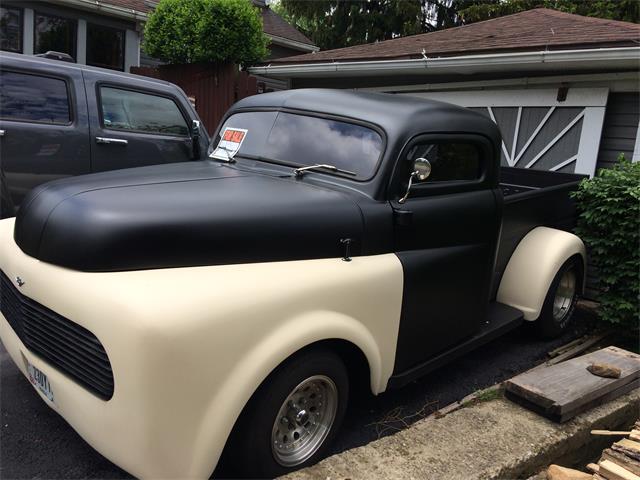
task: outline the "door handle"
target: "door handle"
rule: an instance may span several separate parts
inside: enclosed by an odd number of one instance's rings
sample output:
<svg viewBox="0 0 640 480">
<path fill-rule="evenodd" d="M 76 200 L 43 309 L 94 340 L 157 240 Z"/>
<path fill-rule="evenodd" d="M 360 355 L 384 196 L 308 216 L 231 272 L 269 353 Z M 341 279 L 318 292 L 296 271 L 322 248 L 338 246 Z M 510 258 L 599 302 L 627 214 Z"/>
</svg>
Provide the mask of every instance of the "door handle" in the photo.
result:
<svg viewBox="0 0 640 480">
<path fill-rule="evenodd" d="M 0 137 L 4 137 L 6 133 L 6 131 L 1 129 L 0 130 Z"/>
<path fill-rule="evenodd" d="M 126 146 L 129 142 L 125 139 L 121 139 L 105 137 L 96 137 L 96 143 L 101 144 L 110 144 Z"/>
</svg>

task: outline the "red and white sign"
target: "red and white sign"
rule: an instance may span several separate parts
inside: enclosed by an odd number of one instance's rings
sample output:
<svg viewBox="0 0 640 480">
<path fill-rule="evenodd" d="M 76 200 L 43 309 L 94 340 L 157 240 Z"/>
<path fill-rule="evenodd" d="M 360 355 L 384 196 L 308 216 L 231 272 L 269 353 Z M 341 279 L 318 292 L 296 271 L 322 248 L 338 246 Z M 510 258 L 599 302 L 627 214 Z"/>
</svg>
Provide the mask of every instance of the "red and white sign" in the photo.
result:
<svg viewBox="0 0 640 480">
<path fill-rule="evenodd" d="M 227 161 L 233 158 L 240 148 L 247 134 L 248 130 L 238 128 L 226 127 L 221 135 L 221 139 L 217 146 L 209 157 Z"/>
</svg>

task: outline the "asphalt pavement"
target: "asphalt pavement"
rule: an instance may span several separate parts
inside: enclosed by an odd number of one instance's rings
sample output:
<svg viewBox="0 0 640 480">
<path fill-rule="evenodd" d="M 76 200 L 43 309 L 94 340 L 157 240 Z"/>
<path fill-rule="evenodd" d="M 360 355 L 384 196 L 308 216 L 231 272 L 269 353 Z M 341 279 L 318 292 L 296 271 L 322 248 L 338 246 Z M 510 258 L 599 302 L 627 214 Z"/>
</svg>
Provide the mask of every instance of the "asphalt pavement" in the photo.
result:
<svg viewBox="0 0 640 480">
<path fill-rule="evenodd" d="M 526 325 L 401 389 L 359 399 L 349 407 L 341 432 L 335 442 L 333 453 L 359 446 L 404 428 L 427 415 L 475 391 L 502 381 L 530 368 L 545 359 L 547 352 L 585 333 L 586 327 L 578 320 L 572 328 L 560 338 L 551 341 L 537 339 Z M 57 414 L 45 404 L 10 359 L 4 347 L 0 345 L 0 479 L 114 479 L 133 478 L 96 452 Z"/>
</svg>

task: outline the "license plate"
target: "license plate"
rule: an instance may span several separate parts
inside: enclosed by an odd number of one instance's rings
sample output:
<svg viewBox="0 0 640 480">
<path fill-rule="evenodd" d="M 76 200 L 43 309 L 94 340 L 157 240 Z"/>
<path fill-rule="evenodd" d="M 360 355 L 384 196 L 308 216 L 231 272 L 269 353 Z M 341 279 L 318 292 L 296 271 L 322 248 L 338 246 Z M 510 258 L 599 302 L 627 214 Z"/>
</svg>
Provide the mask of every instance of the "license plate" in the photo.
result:
<svg viewBox="0 0 640 480">
<path fill-rule="evenodd" d="M 26 365 L 29 379 L 32 384 L 39 390 L 52 402 L 54 402 L 54 396 L 53 392 L 52 387 L 45 373 L 44 373 L 36 367 L 31 364 L 27 359 L 23 357 Z"/>
</svg>

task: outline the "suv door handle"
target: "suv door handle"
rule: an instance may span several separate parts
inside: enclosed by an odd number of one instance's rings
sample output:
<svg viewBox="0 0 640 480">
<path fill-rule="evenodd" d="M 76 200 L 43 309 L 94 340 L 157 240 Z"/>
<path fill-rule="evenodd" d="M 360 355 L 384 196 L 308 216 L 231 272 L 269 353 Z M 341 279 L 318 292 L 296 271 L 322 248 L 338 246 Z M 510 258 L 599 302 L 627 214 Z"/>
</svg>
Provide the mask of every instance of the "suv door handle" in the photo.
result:
<svg viewBox="0 0 640 480">
<path fill-rule="evenodd" d="M 4 130 L 0 130 L 0 137 L 4 137 L 6 133 L 6 131 Z"/>
<path fill-rule="evenodd" d="M 126 146 L 129 142 L 125 139 L 121 139 L 104 137 L 96 137 L 96 143 L 101 144 L 112 144 Z"/>
</svg>

